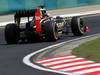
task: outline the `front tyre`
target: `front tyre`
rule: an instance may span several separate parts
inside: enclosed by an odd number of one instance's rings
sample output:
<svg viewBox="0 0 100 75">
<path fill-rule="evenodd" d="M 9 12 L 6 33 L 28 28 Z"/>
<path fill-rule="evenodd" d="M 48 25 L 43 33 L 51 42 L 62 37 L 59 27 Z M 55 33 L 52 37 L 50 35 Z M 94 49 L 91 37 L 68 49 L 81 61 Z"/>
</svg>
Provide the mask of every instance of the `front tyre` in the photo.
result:
<svg viewBox="0 0 100 75">
<path fill-rule="evenodd" d="M 19 36 L 19 31 L 17 26 L 15 25 L 17 24 L 7 24 L 5 28 L 5 39 L 8 44 L 16 44 L 18 42 Z"/>
<path fill-rule="evenodd" d="M 76 36 L 82 36 L 85 32 L 85 27 L 84 22 L 82 18 L 78 16 L 74 17 L 73 17 L 71 21 L 71 25 L 72 33 Z"/>
</svg>

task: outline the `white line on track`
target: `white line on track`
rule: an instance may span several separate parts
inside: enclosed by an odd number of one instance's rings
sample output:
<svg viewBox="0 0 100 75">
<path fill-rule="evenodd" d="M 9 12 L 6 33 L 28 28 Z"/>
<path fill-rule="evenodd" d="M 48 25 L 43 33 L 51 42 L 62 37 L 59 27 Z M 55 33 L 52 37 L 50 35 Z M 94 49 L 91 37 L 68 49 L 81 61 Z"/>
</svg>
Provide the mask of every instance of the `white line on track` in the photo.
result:
<svg viewBox="0 0 100 75">
<path fill-rule="evenodd" d="M 90 11 L 77 13 L 73 14 L 61 15 L 59 16 L 63 17 L 67 17 L 80 16 L 87 15 L 96 14 L 100 13 L 100 10 L 96 10 L 94 11 Z M 56 17 L 55 15 L 54 17 Z"/>
<path fill-rule="evenodd" d="M 59 15 L 53 16 L 52 17 L 60 16 L 63 17 L 67 17 L 80 16 L 87 15 L 100 13 L 100 10 L 94 10 L 96 11 L 91 11 L 83 12 L 72 14 Z M 4 26 L 10 23 L 14 23 L 14 21 L 11 21 L 7 22 L 2 22 L 1 21 L 0 26 Z M 24 23 L 27 22 L 27 19 L 25 19 L 20 22 Z"/>
<path fill-rule="evenodd" d="M 7 22 L 0 22 L 0 26 L 6 26 L 7 24 L 14 23 L 14 21 L 9 21 Z M 20 22 L 22 23 L 26 23 L 27 21 L 27 19 L 24 19 Z"/>
<path fill-rule="evenodd" d="M 77 40 L 86 38 L 98 35 L 100 35 L 100 33 L 98 34 L 96 34 L 89 36 L 82 37 L 80 38 L 67 41 L 57 44 L 49 46 L 45 48 L 39 50 L 35 52 L 29 54 L 23 58 L 23 63 L 26 64 L 26 65 L 36 69 L 41 70 L 52 72 L 63 74 L 68 75 L 78 75 L 76 72 L 76 74 L 65 72 L 63 72 L 55 70 L 44 68 L 39 66 L 35 64 L 30 61 L 30 58 L 38 53 L 39 53 L 48 49 L 53 48 L 51 47 L 55 47 L 65 44 L 66 42 L 70 42 L 75 41 Z M 95 10 L 97 11 L 89 11 L 81 13 L 70 14 L 64 15 L 60 15 L 58 16 L 65 17 L 69 17 L 76 16 L 80 16 L 84 15 L 93 14 L 100 13 L 100 10 Z M 4 26 L 10 23 L 14 23 L 14 21 L 11 21 L 7 22 L 2 22 L 1 21 L 0 26 Z M 26 19 L 22 20 L 22 23 L 25 23 L 26 21 Z M 100 70 L 99 67 L 98 70 Z M 52 16 L 55 17 L 57 16 Z M 92 61 L 87 61 L 90 62 Z"/>
<path fill-rule="evenodd" d="M 100 33 L 92 35 L 79 38 L 67 41 L 53 45 L 47 47 L 34 52 L 29 54 L 23 58 L 23 63 L 26 64 L 26 65 L 36 69 L 45 71 L 58 73 L 68 75 L 80 75 L 76 73 L 76 74 L 65 72 L 63 72 L 55 70 L 44 68 L 35 64 L 34 63 L 30 61 L 30 58 L 38 53 L 43 52 L 41 51 L 45 51 L 51 48 L 59 46 L 65 44 L 67 42 L 77 41 L 78 40 L 87 38 L 96 36 L 100 35 Z M 90 62 L 92 61 L 88 61 L 87 63 Z M 87 62 L 83 62 L 85 63 Z"/>
<path fill-rule="evenodd" d="M 92 69 L 86 70 L 75 72 L 73 73 L 83 74 L 91 72 L 100 71 L 100 68 L 96 68 Z"/>
</svg>

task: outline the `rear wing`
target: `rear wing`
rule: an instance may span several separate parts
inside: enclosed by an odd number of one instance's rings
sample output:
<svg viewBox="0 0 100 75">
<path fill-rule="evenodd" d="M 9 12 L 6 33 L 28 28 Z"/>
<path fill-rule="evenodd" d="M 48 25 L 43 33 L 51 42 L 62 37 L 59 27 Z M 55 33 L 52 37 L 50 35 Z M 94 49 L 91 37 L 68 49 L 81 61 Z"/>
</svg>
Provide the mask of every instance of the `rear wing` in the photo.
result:
<svg viewBox="0 0 100 75">
<path fill-rule="evenodd" d="M 28 23 L 29 21 L 29 17 L 34 16 L 35 19 L 36 31 L 39 32 L 41 31 L 41 27 L 40 23 L 41 19 L 41 10 L 38 8 L 34 10 L 24 10 L 18 11 L 16 12 L 14 18 L 15 22 L 19 27 L 21 19 L 20 18 L 24 17 L 28 17 Z"/>
<path fill-rule="evenodd" d="M 36 9 L 32 10 L 20 10 L 16 12 L 14 17 L 16 18 L 27 17 L 35 16 Z"/>
<path fill-rule="evenodd" d="M 37 9 L 29 10 L 20 10 L 15 13 L 14 18 L 15 23 L 18 25 L 20 24 L 22 16 L 23 17 L 27 17 L 29 22 L 29 17 L 35 17 L 37 15 L 35 14 L 39 12 L 37 12 L 38 8 Z M 39 11 L 40 13 L 40 8 Z"/>
</svg>

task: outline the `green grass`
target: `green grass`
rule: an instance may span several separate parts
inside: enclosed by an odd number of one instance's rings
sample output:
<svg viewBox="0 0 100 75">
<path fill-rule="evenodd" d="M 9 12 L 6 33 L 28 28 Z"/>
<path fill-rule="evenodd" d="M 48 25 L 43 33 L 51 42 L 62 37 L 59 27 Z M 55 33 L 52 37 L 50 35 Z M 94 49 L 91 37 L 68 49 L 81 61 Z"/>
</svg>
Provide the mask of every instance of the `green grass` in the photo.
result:
<svg viewBox="0 0 100 75">
<path fill-rule="evenodd" d="M 90 41 L 89 41 L 78 46 L 79 47 L 74 48 L 72 54 L 73 54 L 77 56 L 84 57 L 85 58 L 93 61 L 100 62 L 100 38 L 97 38 L 97 39 Z"/>
</svg>

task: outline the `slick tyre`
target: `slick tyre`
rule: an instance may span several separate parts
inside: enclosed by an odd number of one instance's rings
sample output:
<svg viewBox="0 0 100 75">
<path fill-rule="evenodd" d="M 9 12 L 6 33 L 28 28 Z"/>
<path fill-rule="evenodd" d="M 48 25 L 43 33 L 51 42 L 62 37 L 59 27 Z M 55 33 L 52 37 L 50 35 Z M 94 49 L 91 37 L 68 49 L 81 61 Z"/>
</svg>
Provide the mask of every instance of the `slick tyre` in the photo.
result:
<svg viewBox="0 0 100 75">
<path fill-rule="evenodd" d="M 19 35 L 19 31 L 16 25 L 17 24 L 7 24 L 5 28 L 5 39 L 8 44 L 14 44 L 18 43 Z"/>
<path fill-rule="evenodd" d="M 48 41 L 54 41 L 58 40 L 59 36 L 58 37 L 58 32 L 55 22 L 52 20 L 48 21 L 47 21 L 44 26 L 45 28 L 45 36 Z"/>
<path fill-rule="evenodd" d="M 73 17 L 71 21 L 71 27 L 72 33 L 76 36 L 82 36 L 85 32 L 85 26 L 82 18 L 78 16 L 74 17 Z"/>
</svg>

